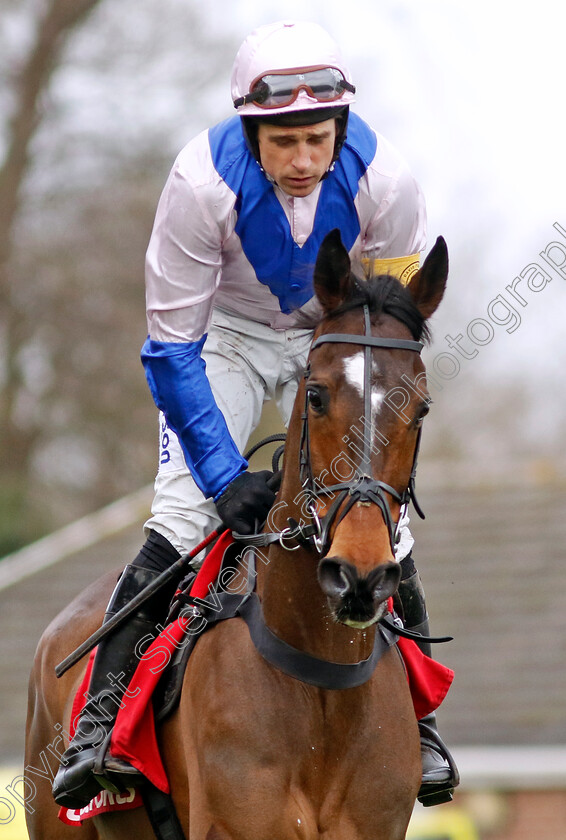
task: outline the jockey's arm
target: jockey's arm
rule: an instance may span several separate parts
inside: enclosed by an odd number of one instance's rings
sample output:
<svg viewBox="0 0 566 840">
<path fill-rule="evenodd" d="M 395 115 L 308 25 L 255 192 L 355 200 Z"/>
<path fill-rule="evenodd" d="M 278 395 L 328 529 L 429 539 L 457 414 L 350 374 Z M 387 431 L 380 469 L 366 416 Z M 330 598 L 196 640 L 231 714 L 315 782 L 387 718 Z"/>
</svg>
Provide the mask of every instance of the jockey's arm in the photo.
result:
<svg viewBox="0 0 566 840">
<path fill-rule="evenodd" d="M 224 418 L 214 399 L 201 354 L 210 320 L 213 300 L 220 274 L 222 233 L 207 211 L 189 174 L 182 166 L 176 165 L 171 172 L 160 200 L 146 258 L 146 291 L 148 326 L 148 337 L 142 350 L 142 359 L 152 396 L 178 437 L 193 478 L 206 497 L 217 497 L 235 477 L 245 470 L 247 466 L 229 432 Z"/>
<path fill-rule="evenodd" d="M 361 187 L 361 201 L 365 192 L 368 201 L 374 201 L 375 208 L 364 234 L 362 244 L 362 266 L 365 274 L 392 274 L 406 284 L 419 266 L 419 258 L 426 245 L 426 208 L 423 193 L 403 160 L 389 146 L 388 142 L 381 139 L 380 146 L 383 154 L 380 158 L 380 166 L 387 165 L 393 169 L 395 175 L 389 179 L 387 192 L 380 194 L 373 188 L 380 173 L 370 166 Z"/>
</svg>

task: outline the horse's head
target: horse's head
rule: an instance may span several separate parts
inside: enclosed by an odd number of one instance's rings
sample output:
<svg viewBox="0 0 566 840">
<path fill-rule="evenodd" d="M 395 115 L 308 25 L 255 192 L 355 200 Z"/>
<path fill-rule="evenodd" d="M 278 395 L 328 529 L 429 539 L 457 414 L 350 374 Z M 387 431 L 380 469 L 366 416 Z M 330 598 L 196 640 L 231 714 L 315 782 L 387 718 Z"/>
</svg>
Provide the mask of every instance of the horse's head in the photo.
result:
<svg viewBox="0 0 566 840">
<path fill-rule="evenodd" d="M 322 556 L 317 573 L 335 619 L 353 627 L 367 627 L 384 614 L 387 600 L 395 591 L 400 580 L 400 568 L 393 558 L 399 518 L 410 497 L 421 425 L 430 403 L 420 349 L 428 334 L 426 322 L 442 300 L 448 272 L 448 257 L 444 240 L 439 238 L 423 265 L 405 288 L 395 278 L 380 276 L 361 281 L 353 276 L 347 251 L 342 244 L 338 230 L 326 236 L 318 256 L 314 278 L 315 292 L 325 314 L 315 333 L 304 383 L 304 409 L 301 445 L 301 480 L 311 497 L 310 511 L 321 520 L 318 547 Z"/>
</svg>

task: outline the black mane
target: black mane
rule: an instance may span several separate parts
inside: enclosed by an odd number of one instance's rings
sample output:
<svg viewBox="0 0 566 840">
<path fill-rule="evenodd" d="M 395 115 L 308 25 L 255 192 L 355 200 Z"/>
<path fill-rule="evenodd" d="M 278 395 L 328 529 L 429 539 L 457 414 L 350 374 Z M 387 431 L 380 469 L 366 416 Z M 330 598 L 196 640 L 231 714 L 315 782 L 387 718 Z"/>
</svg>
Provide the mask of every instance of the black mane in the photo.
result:
<svg viewBox="0 0 566 840">
<path fill-rule="evenodd" d="M 386 314 L 392 316 L 408 328 L 414 340 L 426 342 L 430 341 L 430 332 L 425 319 L 419 311 L 406 287 L 401 284 L 397 279 L 389 275 L 380 275 L 371 277 L 364 281 L 356 280 L 352 297 L 348 299 L 333 311 L 327 313 L 327 317 L 334 317 L 367 304 L 371 314 Z"/>
</svg>

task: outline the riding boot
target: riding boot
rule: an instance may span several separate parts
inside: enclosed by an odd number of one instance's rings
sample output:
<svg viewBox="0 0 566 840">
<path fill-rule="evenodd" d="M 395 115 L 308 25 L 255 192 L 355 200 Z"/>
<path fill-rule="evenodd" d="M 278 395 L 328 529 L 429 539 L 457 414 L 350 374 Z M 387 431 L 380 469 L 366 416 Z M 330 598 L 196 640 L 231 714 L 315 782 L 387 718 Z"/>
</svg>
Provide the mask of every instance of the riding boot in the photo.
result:
<svg viewBox="0 0 566 840">
<path fill-rule="evenodd" d="M 459 784 L 459 774 L 453 759 L 438 732 L 436 714 L 432 712 L 418 722 L 421 740 L 422 782 L 417 798 L 425 807 L 450 802 L 453 797 L 454 788 Z M 399 593 L 403 610 L 405 628 L 425 636 L 430 636 L 429 624 L 424 592 L 417 569 L 408 577 L 400 582 Z M 431 657 L 431 642 L 415 640 L 421 651 L 427 656 Z M 412 560 L 409 561 L 413 569 Z"/>
<path fill-rule="evenodd" d="M 53 797 L 59 805 L 69 808 L 82 808 L 104 788 L 117 791 L 130 787 L 140 780 L 141 774 L 126 762 L 107 756 L 111 736 L 119 708 L 124 708 L 129 699 L 128 684 L 136 669 L 141 655 L 136 649 L 141 639 L 154 634 L 156 624 L 164 619 L 175 587 L 174 582 L 156 593 L 109 636 L 101 640 L 97 648 L 92 668 L 87 701 L 80 715 L 74 736 L 62 759 L 53 783 Z M 157 577 L 163 569 L 176 560 L 179 555 L 166 539 L 153 531 L 133 564 L 126 566 L 111 597 L 104 619 L 105 623 Z"/>
</svg>

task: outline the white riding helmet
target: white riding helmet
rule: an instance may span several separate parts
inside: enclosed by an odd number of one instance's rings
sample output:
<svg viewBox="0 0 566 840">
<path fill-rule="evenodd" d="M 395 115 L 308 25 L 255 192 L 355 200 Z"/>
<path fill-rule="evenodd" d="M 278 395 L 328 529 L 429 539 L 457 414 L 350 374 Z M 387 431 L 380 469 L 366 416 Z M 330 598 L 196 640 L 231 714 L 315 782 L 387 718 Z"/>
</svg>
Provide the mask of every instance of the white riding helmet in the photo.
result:
<svg viewBox="0 0 566 840">
<path fill-rule="evenodd" d="M 231 89 L 234 106 L 242 117 L 267 117 L 288 113 L 348 106 L 354 102 L 355 88 L 338 46 L 323 28 L 314 23 L 299 21 L 282 21 L 257 28 L 244 41 L 236 56 L 232 72 Z"/>
</svg>

